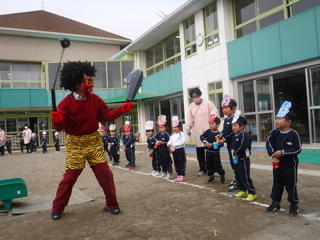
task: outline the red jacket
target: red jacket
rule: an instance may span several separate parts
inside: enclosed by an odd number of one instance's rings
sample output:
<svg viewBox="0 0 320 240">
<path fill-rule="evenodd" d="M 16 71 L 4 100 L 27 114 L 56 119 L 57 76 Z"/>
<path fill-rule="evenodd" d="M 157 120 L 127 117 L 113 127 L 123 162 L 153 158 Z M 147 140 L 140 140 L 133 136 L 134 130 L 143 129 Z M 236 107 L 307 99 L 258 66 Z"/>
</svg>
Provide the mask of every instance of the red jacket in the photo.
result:
<svg viewBox="0 0 320 240">
<path fill-rule="evenodd" d="M 120 107 L 113 110 L 108 109 L 107 105 L 103 101 L 101 98 L 94 94 L 90 94 L 83 100 L 76 100 L 71 93 L 60 102 L 58 109 L 63 112 L 63 121 L 58 123 L 53 123 L 54 127 L 58 132 L 64 130 L 67 134 L 79 136 L 93 133 L 99 128 L 98 123 L 103 121 L 110 122 L 114 120 L 124 113 L 123 112 Z"/>
</svg>

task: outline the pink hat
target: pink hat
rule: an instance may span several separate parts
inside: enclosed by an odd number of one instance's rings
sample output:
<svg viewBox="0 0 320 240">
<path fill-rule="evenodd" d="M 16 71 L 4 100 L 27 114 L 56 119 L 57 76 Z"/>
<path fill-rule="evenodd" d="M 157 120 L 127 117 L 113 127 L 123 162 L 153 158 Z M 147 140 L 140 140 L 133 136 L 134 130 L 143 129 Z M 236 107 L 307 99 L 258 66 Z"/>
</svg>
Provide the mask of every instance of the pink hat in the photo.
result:
<svg viewBox="0 0 320 240">
<path fill-rule="evenodd" d="M 131 130 L 131 126 L 129 121 L 125 121 L 125 123 L 123 127 L 124 131 L 130 131 Z"/>
<path fill-rule="evenodd" d="M 209 121 L 210 122 L 216 121 L 215 120 L 217 116 L 218 115 L 213 114 L 211 116 L 210 114 Z"/>
<path fill-rule="evenodd" d="M 177 116 L 172 116 L 172 127 L 178 127 L 179 125 L 179 117 Z"/>
<path fill-rule="evenodd" d="M 162 126 L 166 125 L 167 121 L 167 120 L 165 115 L 159 115 L 158 118 L 158 122 L 157 120 L 158 125 L 164 125 Z"/>
</svg>

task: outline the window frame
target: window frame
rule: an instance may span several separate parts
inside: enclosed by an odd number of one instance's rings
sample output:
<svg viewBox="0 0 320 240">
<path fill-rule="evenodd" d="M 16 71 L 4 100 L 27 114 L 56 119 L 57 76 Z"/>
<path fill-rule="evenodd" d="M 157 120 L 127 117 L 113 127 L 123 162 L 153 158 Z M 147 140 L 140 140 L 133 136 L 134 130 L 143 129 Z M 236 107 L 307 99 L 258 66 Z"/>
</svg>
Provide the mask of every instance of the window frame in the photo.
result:
<svg viewBox="0 0 320 240">
<path fill-rule="evenodd" d="M 236 5 L 235 0 L 232 1 L 233 9 L 233 23 L 234 27 L 233 31 L 234 35 L 234 39 L 238 39 L 248 34 L 243 35 L 239 37 L 237 35 L 237 31 L 246 26 L 252 23 L 256 23 L 256 29 L 254 32 L 259 30 L 262 29 L 260 25 L 260 20 L 279 12 L 279 11 L 283 11 L 283 16 L 284 16 L 283 20 L 290 18 L 292 15 L 291 6 L 304 0 L 282 0 L 282 4 L 263 13 L 259 14 L 258 0 L 254 0 L 255 8 L 255 17 L 248 20 L 239 24 L 237 24 L 236 19 Z"/>
<path fill-rule="evenodd" d="M 223 81 L 221 80 L 215 80 L 217 81 L 210 82 L 207 84 L 208 90 L 208 99 L 211 101 L 210 95 L 214 95 L 215 99 L 218 97 L 218 94 L 222 94 L 223 96 Z M 210 84 L 214 84 L 216 86 L 217 83 L 221 83 L 221 88 L 216 88 L 216 87 L 213 89 L 209 90 L 209 86 Z M 224 118 L 224 117 L 223 113 L 221 116 L 222 110 L 223 109 L 221 109 L 219 101 L 218 102 L 216 106 L 218 108 L 219 112 L 220 118 Z"/>
<path fill-rule="evenodd" d="M 194 14 L 183 21 L 184 38 L 184 45 L 185 57 L 186 59 L 193 56 L 197 54 L 198 48 L 197 50 L 196 37 L 196 32 L 195 19 Z M 195 33 L 194 40 L 189 43 L 186 42 L 186 24 L 190 22 L 190 21 L 194 20 L 193 21 L 194 27 L 195 29 Z M 187 54 L 187 48 L 191 47 L 195 46 L 195 52 L 190 53 L 192 54 Z"/>
<path fill-rule="evenodd" d="M 218 17 L 217 18 L 217 29 L 214 30 L 210 32 L 207 32 L 206 23 L 206 18 L 205 13 L 206 9 L 207 9 L 211 10 L 209 9 L 213 8 L 214 3 L 215 4 L 216 12 L 218 16 L 217 0 L 214 0 L 214 1 L 205 7 L 203 9 L 203 19 L 204 23 L 205 41 L 205 45 L 206 49 L 210 49 L 215 47 L 219 45 L 220 45 L 219 25 Z M 217 34 L 218 34 L 218 42 L 214 43 L 210 46 L 208 46 L 208 42 L 207 41 L 209 37 L 212 37 Z"/>
</svg>

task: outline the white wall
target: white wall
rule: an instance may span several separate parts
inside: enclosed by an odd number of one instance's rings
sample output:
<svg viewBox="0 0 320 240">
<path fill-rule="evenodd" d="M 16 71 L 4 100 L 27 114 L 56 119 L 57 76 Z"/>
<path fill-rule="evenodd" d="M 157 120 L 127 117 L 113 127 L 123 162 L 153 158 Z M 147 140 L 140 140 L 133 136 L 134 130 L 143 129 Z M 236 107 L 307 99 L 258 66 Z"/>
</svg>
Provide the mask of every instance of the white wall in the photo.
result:
<svg viewBox="0 0 320 240">
<path fill-rule="evenodd" d="M 232 81 L 229 78 L 227 56 L 227 47 L 226 43 L 233 38 L 232 29 L 232 14 L 231 1 L 217 0 L 218 21 L 220 44 L 217 46 L 210 49 L 206 49 L 205 40 L 201 46 L 197 46 L 197 54 L 191 57 L 185 58 L 184 43 L 184 35 L 183 24 L 181 23 L 179 28 L 180 32 L 180 40 L 182 60 L 182 67 L 183 89 L 185 113 L 188 114 L 188 89 L 197 86 L 201 89 L 204 99 L 208 99 L 208 84 L 215 81 L 222 81 L 223 83 L 224 94 L 228 94 L 233 95 Z M 195 20 L 196 36 L 200 33 L 205 36 L 203 12 L 202 10 L 195 14 Z"/>
</svg>

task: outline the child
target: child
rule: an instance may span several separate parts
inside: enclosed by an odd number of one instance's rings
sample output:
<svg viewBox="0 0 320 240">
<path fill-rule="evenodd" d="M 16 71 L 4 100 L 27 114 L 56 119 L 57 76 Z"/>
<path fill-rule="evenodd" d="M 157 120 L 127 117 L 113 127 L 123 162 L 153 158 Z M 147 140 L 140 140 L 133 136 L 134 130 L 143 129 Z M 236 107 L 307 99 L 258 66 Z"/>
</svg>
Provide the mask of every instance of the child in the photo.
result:
<svg viewBox="0 0 320 240">
<path fill-rule="evenodd" d="M 232 123 L 235 111 L 236 111 L 237 104 L 235 100 L 230 98 L 228 95 L 225 95 L 221 103 L 221 105 L 223 113 L 226 117 L 224 121 L 223 129 L 221 134 L 218 136 L 220 145 L 221 144 L 226 143 L 227 145 L 228 153 L 231 166 L 234 172 L 235 180 L 229 184 L 229 191 L 233 192 L 237 190 L 238 188 L 239 182 L 236 169 L 232 159 L 231 146 L 232 137 L 234 133 L 233 134 L 232 127 Z"/>
<path fill-rule="evenodd" d="M 148 121 L 147 121 L 145 125 L 146 132 L 147 138 L 148 136 L 147 142 L 148 146 L 148 150 L 150 158 L 152 158 L 152 165 L 153 171 L 151 172 L 151 176 L 157 177 L 161 175 L 161 168 L 158 159 L 158 152 L 156 147 L 155 149 L 156 141 L 154 133 L 154 122 L 150 120 Z"/>
<path fill-rule="evenodd" d="M 120 156 L 119 149 L 120 140 L 116 133 L 116 126 L 115 124 L 111 124 L 109 127 L 110 135 L 107 139 L 107 148 L 110 160 L 111 161 L 114 163 L 111 165 L 118 165 Z"/>
<path fill-rule="evenodd" d="M 21 133 L 19 136 L 19 145 L 21 153 L 22 155 L 24 151 L 24 141 L 23 136 Z"/>
<path fill-rule="evenodd" d="M 35 133 L 32 133 L 31 136 L 30 144 L 30 148 L 31 152 L 37 152 L 37 138 Z"/>
<path fill-rule="evenodd" d="M 107 145 L 108 136 L 106 132 L 106 130 L 104 126 L 100 123 L 99 122 L 99 126 L 98 131 L 102 139 L 104 151 L 107 152 L 108 152 L 108 143 Z"/>
<path fill-rule="evenodd" d="M 253 185 L 253 183 L 250 177 L 250 160 L 251 144 L 251 140 L 247 132 L 245 132 L 245 127 L 247 123 L 246 119 L 244 117 L 240 116 L 241 112 L 237 111 L 233 118 L 232 125 L 232 129 L 234 133 L 232 138 L 231 145 L 231 150 L 233 158 L 233 163 L 235 166 L 239 182 L 239 188 L 240 192 L 236 193 L 235 197 L 241 198 L 245 198 L 245 201 L 251 202 L 257 199 L 256 191 Z"/>
<path fill-rule="evenodd" d="M 273 170 L 273 185 L 271 195 L 272 203 L 266 209 L 267 212 L 278 211 L 280 210 L 280 204 L 284 187 L 288 194 L 288 201 L 291 203 L 289 213 L 291 215 L 297 215 L 299 211 L 298 203 L 299 203 L 296 184 L 297 184 L 298 156 L 300 153 L 302 147 L 298 133 L 291 128 L 292 123 L 295 119 L 296 115 L 290 110 L 292 103 L 285 101 L 282 105 L 276 117 L 276 129 L 272 130 L 267 140 L 266 146 L 268 153 L 272 158 Z"/>
<path fill-rule="evenodd" d="M 178 116 L 173 116 L 172 119 L 172 129 L 173 133 L 170 137 L 170 138 L 167 144 L 168 148 L 170 148 L 171 151 L 173 156 L 175 168 L 178 176 L 176 177 L 174 181 L 177 182 L 185 182 L 186 180 L 185 174 L 186 164 L 185 144 L 186 142 L 185 135 L 182 131 L 181 121 L 180 123 Z"/>
<path fill-rule="evenodd" d="M 43 154 L 47 153 L 47 144 L 48 142 L 47 137 L 47 133 L 45 130 L 42 135 L 41 144 L 42 146 L 42 150 Z"/>
<path fill-rule="evenodd" d="M 54 144 L 56 152 L 57 153 L 61 152 L 60 151 L 60 145 L 59 132 L 56 131 L 55 133 Z"/>
<path fill-rule="evenodd" d="M 123 142 L 123 150 L 125 153 L 128 163 L 126 166 L 129 170 L 133 170 L 136 167 L 135 162 L 135 144 L 136 138 L 134 133 L 131 133 L 131 126 L 129 122 L 130 121 L 126 121 L 123 128 L 124 130 L 124 135 L 122 140 Z"/>
<path fill-rule="evenodd" d="M 224 144 L 218 143 L 218 137 L 220 133 L 218 129 L 221 121 L 219 117 L 213 114 L 209 119 L 209 126 L 211 127 L 200 136 L 201 141 L 205 144 L 206 147 L 205 152 L 205 156 L 207 165 L 206 167 L 208 172 L 209 180 L 208 178 L 208 183 L 213 183 L 214 181 L 214 174 L 215 172 L 219 173 L 221 182 L 223 184 L 225 184 L 225 172 L 222 166 L 221 162 L 220 153 L 220 147 L 224 146 L 222 145 Z"/>
<path fill-rule="evenodd" d="M 12 154 L 12 145 L 11 136 L 7 136 L 5 146 L 6 144 L 6 148 L 8 152 L 8 154 Z"/>
<path fill-rule="evenodd" d="M 156 145 L 155 146 L 157 149 L 158 153 L 158 157 L 162 170 L 162 174 L 159 176 L 160 178 L 169 179 L 171 178 L 172 170 L 172 160 L 170 156 L 170 153 L 168 148 L 167 143 L 168 142 L 170 137 L 168 133 L 167 134 L 167 129 L 166 122 L 167 124 L 166 116 L 164 115 L 160 115 L 157 122 L 158 124 L 159 129 L 159 133 L 155 136 L 156 141 Z"/>
</svg>

